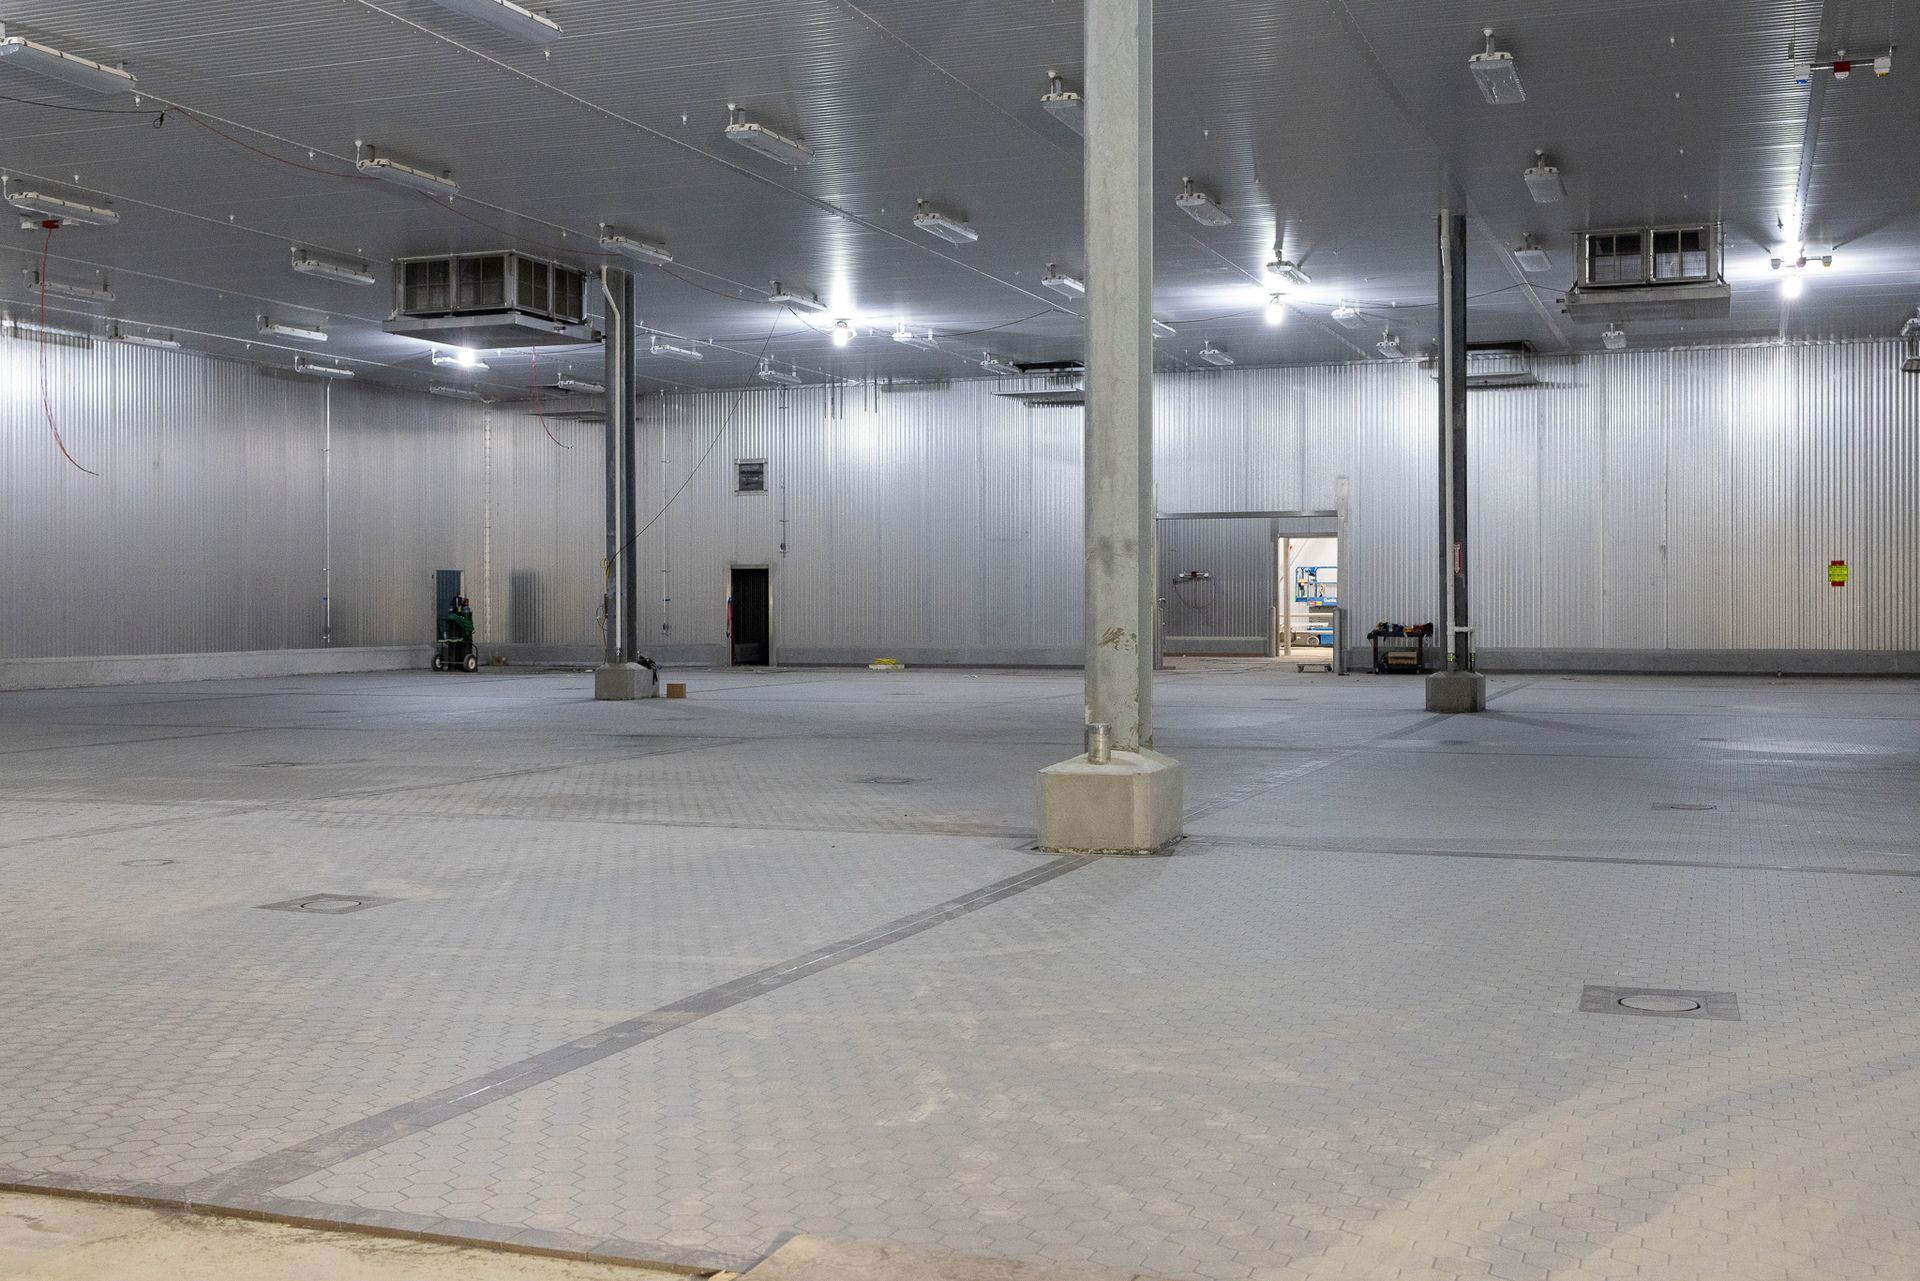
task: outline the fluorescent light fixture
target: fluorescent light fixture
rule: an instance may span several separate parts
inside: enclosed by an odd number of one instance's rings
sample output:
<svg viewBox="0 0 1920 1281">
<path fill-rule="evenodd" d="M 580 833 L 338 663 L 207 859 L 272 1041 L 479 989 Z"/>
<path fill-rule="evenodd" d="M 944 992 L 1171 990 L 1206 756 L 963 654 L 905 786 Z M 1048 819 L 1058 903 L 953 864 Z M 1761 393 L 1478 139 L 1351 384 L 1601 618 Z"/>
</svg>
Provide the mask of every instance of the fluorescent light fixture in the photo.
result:
<svg viewBox="0 0 1920 1281">
<path fill-rule="evenodd" d="M 1204 192 L 1196 190 L 1191 177 L 1183 178 L 1183 189 L 1176 197 L 1176 205 L 1201 225 L 1214 227 L 1232 224 L 1233 218 L 1214 199 Z"/>
<path fill-rule="evenodd" d="M 1199 359 L 1211 365 L 1218 367 L 1226 367 L 1234 364 L 1233 358 L 1228 354 L 1216 348 L 1208 341 L 1197 354 Z"/>
<path fill-rule="evenodd" d="M 1063 80 L 1058 73 L 1049 71 L 1050 89 L 1040 100 L 1041 106 L 1057 120 L 1075 133 L 1084 137 L 1085 127 L 1085 102 L 1080 94 L 1065 89 Z"/>
<path fill-rule="evenodd" d="M 1383 331 L 1382 339 L 1376 345 L 1376 349 L 1382 357 L 1391 360 L 1399 360 L 1408 358 L 1410 354 L 1402 349 L 1400 338 L 1389 331 Z"/>
<path fill-rule="evenodd" d="M 1525 101 L 1526 96 L 1517 73 L 1517 66 L 1511 54 L 1496 49 L 1493 28 L 1484 28 L 1485 50 L 1470 57 L 1469 66 L 1475 81 L 1487 102 L 1494 105 L 1510 105 Z"/>
<path fill-rule="evenodd" d="M 561 38 L 562 30 L 556 23 L 509 0 L 431 0 L 441 7 L 474 19 L 505 33 L 538 45 L 549 45 Z"/>
<path fill-rule="evenodd" d="M 831 333 L 831 341 L 835 347 L 847 347 L 856 335 L 856 331 L 849 321 L 843 319 L 836 322 L 835 326 Z"/>
<path fill-rule="evenodd" d="M 1628 344 L 1626 332 L 1616 324 L 1610 326 L 1602 335 L 1602 342 L 1605 349 L 1611 351 L 1625 350 Z"/>
<path fill-rule="evenodd" d="M 937 351 L 942 350 L 929 329 L 923 334 L 916 334 L 903 325 L 891 336 L 895 342 L 924 350 Z"/>
<path fill-rule="evenodd" d="M 327 341 L 328 336 L 324 330 L 302 327 L 275 321 L 266 315 L 259 315 L 258 320 L 258 330 L 261 334 L 292 338 L 308 341 L 319 342 Z"/>
<path fill-rule="evenodd" d="M 434 195 L 454 196 L 460 188 L 449 172 L 438 173 L 386 156 L 379 156 L 372 144 L 359 145 L 355 163 L 361 173 Z"/>
<path fill-rule="evenodd" d="M 354 378 L 355 372 L 351 369 L 334 365 L 319 364 L 304 356 L 296 356 L 293 367 L 295 372 L 312 376 L 334 379 Z"/>
<path fill-rule="evenodd" d="M 1529 235 L 1524 238 L 1522 246 L 1512 251 L 1512 256 L 1523 271 L 1531 273 L 1542 273 L 1552 270 L 1552 260 L 1549 252 L 1537 246 L 1534 236 Z"/>
<path fill-rule="evenodd" d="M 0 324 L 9 338 L 42 342 L 85 348 L 92 348 L 94 338 L 88 333 L 16 319 L 9 315 Z"/>
<path fill-rule="evenodd" d="M 1524 181 L 1534 201 L 1541 204 L 1556 203 L 1564 199 L 1566 188 L 1559 168 L 1545 163 L 1543 150 L 1536 150 L 1536 165 L 1525 170 Z"/>
<path fill-rule="evenodd" d="M 768 359 L 762 358 L 756 376 L 761 380 L 785 386 L 798 386 L 803 381 L 796 371 L 778 369 Z"/>
<path fill-rule="evenodd" d="M 1907 319 L 1900 331 L 1900 338 L 1908 340 L 1920 339 L 1920 314 Z"/>
<path fill-rule="evenodd" d="M 604 395 L 605 390 L 604 384 L 579 378 L 569 373 L 563 373 L 556 379 L 556 387 L 561 390 L 581 394 Z"/>
<path fill-rule="evenodd" d="M 1054 264 L 1049 262 L 1047 272 L 1040 283 L 1065 297 L 1077 297 L 1084 296 L 1086 292 L 1086 285 L 1083 279 L 1059 273 Z"/>
<path fill-rule="evenodd" d="M 727 138 L 751 150 L 785 164 L 797 167 L 811 162 L 815 157 L 814 149 L 801 141 L 787 136 L 756 122 L 748 121 L 744 109 L 735 104 L 729 104 L 731 119 L 724 132 Z"/>
<path fill-rule="evenodd" d="M 1002 376 L 1018 376 L 1021 371 L 1017 366 L 990 353 L 985 353 L 978 363 L 980 368 L 987 373 Z"/>
<path fill-rule="evenodd" d="M 87 284 L 67 282 L 45 278 L 36 270 L 30 270 L 24 273 L 30 289 L 37 290 L 44 294 L 91 302 L 113 302 L 116 296 L 107 286 L 103 277 L 100 284 Z"/>
<path fill-rule="evenodd" d="M 486 402 L 487 398 L 474 389 L 434 382 L 429 384 L 428 391 L 430 395 L 477 402 Z"/>
<path fill-rule="evenodd" d="M 139 346 L 172 351 L 180 350 L 183 345 L 170 334 L 137 334 L 125 332 L 117 323 L 110 327 L 105 336 L 107 340 Z"/>
<path fill-rule="evenodd" d="M 978 240 L 978 234 L 963 220 L 933 208 L 924 200 L 919 200 L 914 221 L 916 227 L 948 242 L 958 244 L 972 243 Z"/>
<path fill-rule="evenodd" d="M 45 78 L 58 80 L 88 92 L 104 95 L 132 92 L 136 86 L 135 77 L 122 69 L 58 50 L 17 36 L 0 37 L 0 68 L 14 68 Z"/>
<path fill-rule="evenodd" d="M 1365 326 L 1367 322 L 1358 309 L 1349 302 L 1343 301 L 1331 311 L 1330 318 L 1347 329 L 1357 329 Z"/>
<path fill-rule="evenodd" d="M 674 258 L 671 252 L 663 245 L 630 237 L 612 230 L 608 225 L 602 223 L 599 244 L 603 250 L 619 254 L 641 263 L 662 266 L 672 263 Z"/>
<path fill-rule="evenodd" d="M 1282 258 L 1276 249 L 1275 258 L 1267 264 L 1265 270 L 1271 283 L 1282 288 L 1282 292 L 1294 288 L 1302 288 L 1311 284 L 1311 277 L 1290 260 Z"/>
<path fill-rule="evenodd" d="M 436 348 L 432 354 L 432 364 L 437 367 L 455 367 L 475 372 L 486 371 L 491 367 L 479 360 L 477 353 L 470 349 L 462 348 L 440 349 Z"/>
<path fill-rule="evenodd" d="M 650 355 L 689 362 L 698 362 L 704 360 L 704 353 L 693 347 L 663 342 L 655 335 L 650 346 Z"/>
<path fill-rule="evenodd" d="M 296 272 L 359 285 L 372 285 L 378 282 L 367 262 L 335 257 L 295 246 L 292 250 L 291 267 Z"/>
<path fill-rule="evenodd" d="M 814 294 L 799 290 L 786 288 L 777 280 L 772 283 L 772 287 L 768 300 L 771 304 L 793 308 L 798 311 L 817 313 L 825 313 L 829 308 Z"/>
<path fill-rule="evenodd" d="M 1264 319 L 1269 326 L 1278 326 L 1286 320 L 1287 308 L 1283 296 L 1279 294 L 1270 296 L 1264 310 Z"/>
<path fill-rule="evenodd" d="M 1161 336 L 1172 337 L 1177 332 L 1173 326 L 1157 319 L 1150 318 L 1150 324 L 1151 332 L 1157 337 Z"/>
<path fill-rule="evenodd" d="M 110 208 L 92 205 L 69 198 L 36 191 L 16 190 L 9 185 L 5 192 L 5 200 L 17 209 L 59 222 L 103 226 L 116 224 L 119 220 L 119 214 Z"/>
</svg>

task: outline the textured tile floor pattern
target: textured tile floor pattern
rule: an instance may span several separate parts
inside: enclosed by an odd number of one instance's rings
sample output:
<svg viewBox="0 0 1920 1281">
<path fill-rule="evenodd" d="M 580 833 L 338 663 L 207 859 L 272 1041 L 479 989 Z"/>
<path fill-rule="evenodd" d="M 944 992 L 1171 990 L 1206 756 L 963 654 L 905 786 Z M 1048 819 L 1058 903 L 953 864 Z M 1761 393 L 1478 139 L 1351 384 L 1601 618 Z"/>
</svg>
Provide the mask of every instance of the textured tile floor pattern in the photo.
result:
<svg viewBox="0 0 1920 1281">
<path fill-rule="evenodd" d="M 1557 677 L 1498 680 L 1485 717 L 1428 717 L 1414 682 L 1220 662 L 1184 664 L 1160 683 L 1161 746 L 1187 764 L 1191 838 L 1165 859 L 1063 862 L 1030 852 L 1033 770 L 1073 751 L 1080 690 L 1070 674 L 986 672 L 690 674 L 686 703 L 594 704 L 582 675 L 347 676 L 0 695 L 0 1181 L 117 1190 L 714 1266 L 739 1265 L 795 1230 L 1216 1280 L 1664 1277 L 1807 1281 L 1920 1274 L 1920 683 Z M 1736 993 L 1739 1021 L 1605 1017 L 1578 1011 L 1586 985 Z M 349 915 L 258 911 L 259 906 L 330 892 L 393 900 Z"/>
</svg>

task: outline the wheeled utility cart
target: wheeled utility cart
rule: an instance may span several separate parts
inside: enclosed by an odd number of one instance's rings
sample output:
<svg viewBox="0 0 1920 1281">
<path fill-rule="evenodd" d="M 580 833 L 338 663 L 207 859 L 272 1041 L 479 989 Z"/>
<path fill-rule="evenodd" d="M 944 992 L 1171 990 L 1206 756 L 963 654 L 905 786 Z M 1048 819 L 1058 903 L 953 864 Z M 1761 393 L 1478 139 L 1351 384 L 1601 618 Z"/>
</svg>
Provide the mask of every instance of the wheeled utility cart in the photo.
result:
<svg viewBox="0 0 1920 1281">
<path fill-rule="evenodd" d="M 1433 624 L 1406 625 L 1382 622 L 1367 634 L 1372 646 L 1373 670 L 1378 674 L 1419 674 L 1424 668 L 1424 646 L 1427 638 L 1433 635 Z"/>
<path fill-rule="evenodd" d="M 435 572 L 435 649 L 431 662 L 433 671 L 455 671 L 476 672 L 480 666 L 475 640 L 475 627 L 471 604 L 464 594 L 464 572 L 457 570 L 441 570 Z"/>
</svg>

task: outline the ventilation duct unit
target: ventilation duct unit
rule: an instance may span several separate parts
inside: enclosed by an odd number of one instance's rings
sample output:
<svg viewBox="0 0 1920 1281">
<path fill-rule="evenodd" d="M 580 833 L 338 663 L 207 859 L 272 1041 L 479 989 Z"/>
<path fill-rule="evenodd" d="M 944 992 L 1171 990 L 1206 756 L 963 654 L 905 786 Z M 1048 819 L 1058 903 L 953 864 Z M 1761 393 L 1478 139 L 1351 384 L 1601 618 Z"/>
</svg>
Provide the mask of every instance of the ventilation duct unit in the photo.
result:
<svg viewBox="0 0 1920 1281">
<path fill-rule="evenodd" d="M 583 345 L 600 341 L 585 315 L 586 274 L 566 266 L 509 251 L 398 259 L 395 263 L 396 310 L 383 327 L 386 332 L 467 349 L 489 350 L 519 347 Z"/>
<path fill-rule="evenodd" d="M 1539 383 L 1532 364 L 1533 350 L 1528 342 L 1491 344 L 1469 344 L 1466 354 L 1466 384 L 1469 390 L 1532 386 Z M 1435 381 L 1439 379 L 1438 360 L 1430 358 L 1421 362 L 1432 370 Z"/>
<path fill-rule="evenodd" d="M 1566 313 L 1578 322 L 1603 323 L 1621 316 L 1649 316 L 1659 319 L 1720 319 L 1730 315 L 1731 288 L 1724 279 L 1722 237 L 1716 224 L 1688 224 L 1597 230 L 1578 233 L 1575 238 L 1576 283 L 1566 297 Z"/>
</svg>

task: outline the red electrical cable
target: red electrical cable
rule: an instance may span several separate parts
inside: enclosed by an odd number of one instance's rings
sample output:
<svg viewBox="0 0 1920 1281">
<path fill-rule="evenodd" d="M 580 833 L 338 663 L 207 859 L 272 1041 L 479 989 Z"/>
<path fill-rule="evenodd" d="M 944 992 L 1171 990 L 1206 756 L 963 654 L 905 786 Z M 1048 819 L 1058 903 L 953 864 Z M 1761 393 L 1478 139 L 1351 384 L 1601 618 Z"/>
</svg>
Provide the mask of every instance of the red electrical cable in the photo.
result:
<svg viewBox="0 0 1920 1281">
<path fill-rule="evenodd" d="M 560 441 L 549 428 L 544 416 L 537 372 L 538 347 L 529 348 L 532 358 L 530 373 L 530 380 L 536 416 L 543 431 L 551 441 L 565 450 L 573 447 Z"/>
<path fill-rule="evenodd" d="M 189 112 L 177 109 L 179 115 L 232 144 L 265 159 L 298 169 L 338 179 L 353 181 L 380 181 L 370 175 L 342 173 L 338 171 L 305 164 L 279 156 L 250 144 L 219 129 Z"/>
<path fill-rule="evenodd" d="M 59 221 L 50 219 L 42 224 L 46 232 L 38 281 L 39 287 L 39 329 L 36 334 L 43 407 L 52 435 L 61 454 L 74 467 L 89 475 L 98 477 L 99 473 L 80 465 L 69 451 L 60 432 L 51 406 L 50 383 L 46 350 L 47 343 L 46 284 L 50 258 L 50 247 L 53 234 L 60 226 Z"/>
</svg>

